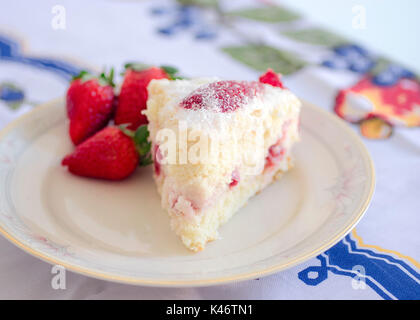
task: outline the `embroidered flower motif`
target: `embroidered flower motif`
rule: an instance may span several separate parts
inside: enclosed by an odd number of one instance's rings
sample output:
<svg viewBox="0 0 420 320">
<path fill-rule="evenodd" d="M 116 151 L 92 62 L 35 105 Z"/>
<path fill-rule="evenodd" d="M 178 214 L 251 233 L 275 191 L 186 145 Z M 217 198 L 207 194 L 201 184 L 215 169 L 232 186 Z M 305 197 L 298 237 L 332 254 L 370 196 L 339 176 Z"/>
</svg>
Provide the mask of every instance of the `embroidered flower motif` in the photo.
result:
<svg viewBox="0 0 420 320">
<path fill-rule="evenodd" d="M 398 81 L 399 80 L 405 78 L 411 79 L 415 78 L 415 74 L 408 70 L 402 67 L 395 64 L 388 64 L 386 67 L 375 75 L 372 80 L 373 83 L 379 86 L 391 86 L 395 85 Z"/>
<path fill-rule="evenodd" d="M 393 129 L 391 124 L 385 120 L 378 117 L 370 116 L 366 119 L 360 123 L 360 128 L 362 135 L 368 138 L 373 139 L 385 139 L 391 136 Z"/>
<path fill-rule="evenodd" d="M 375 60 L 371 54 L 366 50 L 360 46 L 352 44 L 345 44 L 333 48 L 333 55 L 322 63 L 323 66 L 334 69 L 346 69 L 354 72 L 363 74 L 369 72 L 373 68 L 375 64 Z"/>
<path fill-rule="evenodd" d="M 336 103 L 334 109 L 337 115 L 346 120 L 353 123 L 361 123 L 361 133 L 366 137 L 373 139 L 382 139 L 390 136 L 394 126 L 398 126 L 415 127 L 420 126 L 420 85 L 417 80 L 408 78 L 400 78 L 392 84 L 388 84 L 385 86 L 380 86 L 375 83 L 375 77 L 368 75 L 351 88 L 340 91 L 336 98 Z M 409 76 L 409 73 L 404 74 Z"/>
<path fill-rule="evenodd" d="M 172 36 L 183 31 L 191 31 L 195 39 L 202 40 L 210 40 L 216 37 L 217 35 L 216 29 L 212 23 L 206 22 L 211 18 L 208 14 L 212 12 L 205 10 L 205 8 L 193 5 L 178 5 L 171 7 L 156 7 L 152 9 L 151 13 L 156 16 L 165 16 L 171 22 L 163 27 L 159 27 L 157 31 L 163 35 Z"/>
<path fill-rule="evenodd" d="M 6 105 L 10 107 L 12 109 L 18 109 L 24 101 L 25 96 L 23 90 L 21 89 L 17 86 L 16 85 L 9 82 L 3 82 L 5 83 L 0 83 L 0 100 L 6 103 Z"/>
</svg>

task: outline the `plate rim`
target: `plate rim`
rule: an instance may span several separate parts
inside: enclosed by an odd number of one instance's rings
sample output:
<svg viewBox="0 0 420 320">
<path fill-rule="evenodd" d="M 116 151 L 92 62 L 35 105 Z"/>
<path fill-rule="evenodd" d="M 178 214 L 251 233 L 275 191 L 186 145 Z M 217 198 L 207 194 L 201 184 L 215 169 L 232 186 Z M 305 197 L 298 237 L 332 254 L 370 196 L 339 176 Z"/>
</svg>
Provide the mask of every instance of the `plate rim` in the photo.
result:
<svg viewBox="0 0 420 320">
<path fill-rule="evenodd" d="M 27 245 L 0 226 L 0 234 L 10 242 L 30 255 L 50 264 L 63 266 L 66 270 L 97 279 L 126 284 L 153 287 L 191 287 L 212 286 L 264 277 L 290 268 L 306 261 L 321 253 L 326 251 L 346 236 L 360 221 L 370 206 L 375 191 L 376 183 L 376 174 L 373 161 L 367 148 L 361 139 L 353 129 L 344 121 L 330 112 L 303 99 L 300 99 L 302 103 L 303 107 L 309 107 L 323 114 L 329 120 L 334 122 L 343 130 L 347 133 L 358 146 L 358 148 L 365 156 L 371 176 L 370 182 L 370 188 L 367 197 L 361 206 L 359 211 L 354 217 L 352 221 L 343 227 L 338 234 L 331 238 L 322 245 L 308 253 L 299 256 L 285 263 L 277 264 L 261 270 L 243 273 L 232 276 L 222 277 L 204 280 L 157 280 L 143 279 L 138 277 L 122 276 L 94 270 L 93 268 L 85 267 L 81 267 L 76 264 L 65 262 L 60 258 L 56 257 L 51 257 Z M 32 110 L 17 118 L 0 130 L 0 141 L 2 141 L 8 134 L 22 122 L 30 117 L 41 109 L 53 108 L 54 105 L 64 102 L 64 98 L 60 97 L 34 107 Z"/>
</svg>

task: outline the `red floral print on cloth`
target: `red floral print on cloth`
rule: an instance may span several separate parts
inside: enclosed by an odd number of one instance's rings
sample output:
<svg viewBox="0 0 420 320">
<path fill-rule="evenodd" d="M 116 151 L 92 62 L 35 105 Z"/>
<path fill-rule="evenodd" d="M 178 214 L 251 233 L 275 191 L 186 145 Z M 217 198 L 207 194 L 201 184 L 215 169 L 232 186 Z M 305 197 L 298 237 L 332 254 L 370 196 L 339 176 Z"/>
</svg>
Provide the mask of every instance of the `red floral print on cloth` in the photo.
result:
<svg viewBox="0 0 420 320">
<path fill-rule="evenodd" d="M 337 115 L 346 120 L 353 123 L 360 123 L 361 129 L 361 133 L 366 137 L 372 139 L 381 139 L 389 137 L 392 132 L 393 126 L 398 126 L 415 127 L 420 126 L 420 84 L 416 79 L 401 78 L 395 84 L 388 86 L 379 86 L 372 82 L 372 76 L 366 76 L 351 88 L 340 91 L 336 98 L 336 103 L 334 109 Z"/>
</svg>

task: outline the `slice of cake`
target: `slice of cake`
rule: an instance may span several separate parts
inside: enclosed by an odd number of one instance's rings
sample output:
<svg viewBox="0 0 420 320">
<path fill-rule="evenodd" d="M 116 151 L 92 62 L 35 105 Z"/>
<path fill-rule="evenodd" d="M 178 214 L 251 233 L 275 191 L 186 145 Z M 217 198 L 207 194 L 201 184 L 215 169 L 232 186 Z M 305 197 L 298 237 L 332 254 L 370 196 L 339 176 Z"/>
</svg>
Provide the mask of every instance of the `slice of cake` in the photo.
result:
<svg viewBox="0 0 420 320">
<path fill-rule="evenodd" d="M 162 207 L 169 213 L 172 228 L 181 238 L 186 247 L 194 251 L 201 251 L 208 242 L 218 237 L 218 228 L 227 221 L 254 195 L 291 168 L 291 147 L 298 139 L 298 129 L 300 102 L 289 90 L 261 82 L 264 78 L 259 81 L 227 81 L 214 78 L 187 80 L 152 80 L 148 87 L 148 95 L 147 110 L 143 112 L 148 117 L 150 136 L 154 161 L 154 176 L 161 197 Z"/>
</svg>

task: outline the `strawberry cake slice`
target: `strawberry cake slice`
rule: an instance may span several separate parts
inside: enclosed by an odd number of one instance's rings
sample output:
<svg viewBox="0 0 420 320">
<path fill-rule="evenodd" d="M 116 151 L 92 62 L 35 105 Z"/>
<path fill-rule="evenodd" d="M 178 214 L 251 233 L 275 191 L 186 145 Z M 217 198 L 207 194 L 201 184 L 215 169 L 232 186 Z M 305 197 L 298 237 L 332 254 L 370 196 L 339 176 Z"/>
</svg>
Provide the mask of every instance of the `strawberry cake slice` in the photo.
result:
<svg viewBox="0 0 420 320">
<path fill-rule="evenodd" d="M 148 117 L 150 137 L 154 162 L 154 176 L 161 198 L 162 207 L 169 213 L 172 228 L 181 239 L 186 247 L 194 251 L 203 250 L 207 242 L 217 239 L 219 227 L 226 222 L 254 195 L 291 168 L 291 147 L 299 138 L 298 129 L 300 102 L 289 90 L 283 87 L 277 74 L 269 71 L 257 81 L 229 81 L 212 78 L 185 80 L 152 80 L 148 87 L 147 109 L 143 113 Z"/>
</svg>

